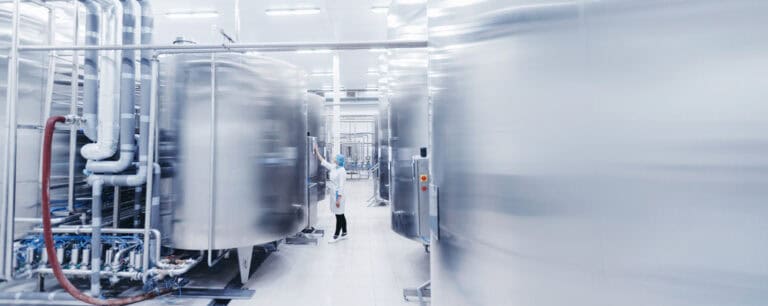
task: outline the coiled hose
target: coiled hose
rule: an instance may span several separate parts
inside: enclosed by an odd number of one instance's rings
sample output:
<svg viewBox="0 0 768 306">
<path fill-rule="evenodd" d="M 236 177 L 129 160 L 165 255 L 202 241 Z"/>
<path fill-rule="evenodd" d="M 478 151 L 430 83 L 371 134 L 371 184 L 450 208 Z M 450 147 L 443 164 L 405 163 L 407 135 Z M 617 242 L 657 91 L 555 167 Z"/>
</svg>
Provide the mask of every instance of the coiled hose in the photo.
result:
<svg viewBox="0 0 768 306">
<path fill-rule="evenodd" d="M 44 134 L 42 169 L 42 204 L 43 232 L 44 242 L 49 261 L 54 275 L 61 286 L 72 296 L 80 301 L 94 305 L 124 305 L 131 304 L 150 299 L 165 293 L 168 291 L 154 292 L 150 292 L 128 298 L 110 299 L 101 299 L 87 295 L 78 290 L 64 275 L 56 254 L 51 226 L 50 210 L 50 198 L 49 191 L 51 164 L 51 151 L 53 134 L 56 123 L 62 123 L 66 121 L 66 118 L 62 116 L 53 116 L 48 119 L 46 123 Z"/>
</svg>

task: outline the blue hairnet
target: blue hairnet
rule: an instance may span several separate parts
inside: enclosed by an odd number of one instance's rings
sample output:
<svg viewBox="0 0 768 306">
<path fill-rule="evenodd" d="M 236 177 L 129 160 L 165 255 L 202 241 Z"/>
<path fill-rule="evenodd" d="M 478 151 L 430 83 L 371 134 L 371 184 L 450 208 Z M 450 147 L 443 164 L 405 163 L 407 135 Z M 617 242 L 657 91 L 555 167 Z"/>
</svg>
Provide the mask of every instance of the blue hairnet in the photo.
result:
<svg viewBox="0 0 768 306">
<path fill-rule="evenodd" d="M 344 167 L 345 163 L 345 156 L 343 154 L 340 154 L 336 155 L 336 161 L 339 166 Z"/>
</svg>

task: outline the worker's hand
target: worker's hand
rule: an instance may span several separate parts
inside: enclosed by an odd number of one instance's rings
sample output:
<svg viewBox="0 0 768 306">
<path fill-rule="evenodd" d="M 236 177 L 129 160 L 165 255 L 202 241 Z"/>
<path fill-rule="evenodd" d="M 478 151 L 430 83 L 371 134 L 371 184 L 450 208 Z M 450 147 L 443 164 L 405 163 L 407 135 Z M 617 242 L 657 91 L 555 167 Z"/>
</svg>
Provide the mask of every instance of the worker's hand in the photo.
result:
<svg viewBox="0 0 768 306">
<path fill-rule="evenodd" d="M 336 201 L 336 207 L 339 208 L 340 208 L 340 202 L 338 201 Z"/>
<path fill-rule="evenodd" d="M 315 153 L 317 155 L 319 155 L 319 151 L 318 148 L 317 143 L 313 143 L 314 154 Z"/>
</svg>

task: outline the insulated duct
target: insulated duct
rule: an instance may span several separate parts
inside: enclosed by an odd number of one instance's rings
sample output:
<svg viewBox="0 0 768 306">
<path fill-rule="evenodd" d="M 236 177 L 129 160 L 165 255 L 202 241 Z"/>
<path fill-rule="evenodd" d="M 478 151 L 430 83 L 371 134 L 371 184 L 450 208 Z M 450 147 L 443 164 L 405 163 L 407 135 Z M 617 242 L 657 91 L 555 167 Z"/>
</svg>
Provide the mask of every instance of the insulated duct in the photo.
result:
<svg viewBox="0 0 768 306">
<path fill-rule="evenodd" d="M 92 172 L 101 173 L 114 173 L 121 172 L 128 168 L 134 159 L 135 153 L 135 143 L 134 139 L 135 129 L 135 97 L 134 93 L 135 81 L 135 51 L 131 50 L 122 51 L 121 69 L 120 102 L 120 123 L 119 127 L 120 133 L 120 155 L 118 160 L 114 161 L 100 161 L 90 160 L 87 162 L 86 169 Z M 120 0 L 123 8 L 122 29 L 122 40 L 125 45 L 134 45 L 134 34 L 136 23 L 136 16 L 129 0 Z"/>
<path fill-rule="evenodd" d="M 117 120 L 117 114 L 119 106 L 120 84 L 117 77 L 120 73 L 120 61 L 117 60 L 122 52 L 118 50 L 102 51 L 99 57 L 99 87 L 97 113 L 98 111 L 97 126 L 97 142 L 84 145 L 81 150 L 81 155 L 88 160 L 101 160 L 112 157 L 117 152 L 117 142 L 119 127 Z M 101 30 L 102 43 L 106 45 L 121 45 L 121 38 L 118 34 L 122 26 L 122 5 L 116 0 L 96 0 L 100 5 L 104 21 Z M 92 124 L 95 120 L 86 118 Z"/>
</svg>

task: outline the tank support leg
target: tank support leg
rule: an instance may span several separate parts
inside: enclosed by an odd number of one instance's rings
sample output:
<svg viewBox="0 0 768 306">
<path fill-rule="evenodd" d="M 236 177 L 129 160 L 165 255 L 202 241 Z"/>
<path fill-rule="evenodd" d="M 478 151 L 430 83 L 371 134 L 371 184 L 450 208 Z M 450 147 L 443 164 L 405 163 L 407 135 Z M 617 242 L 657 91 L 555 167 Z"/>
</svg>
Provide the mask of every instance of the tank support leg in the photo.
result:
<svg viewBox="0 0 768 306">
<path fill-rule="evenodd" d="M 427 281 L 415 289 L 411 288 L 405 289 L 403 291 L 403 296 L 406 301 L 408 301 L 408 297 L 417 297 L 418 301 L 419 301 L 420 305 L 426 305 L 426 301 L 425 298 L 431 298 L 431 280 Z"/>
<path fill-rule="evenodd" d="M 253 254 L 253 246 L 249 246 L 245 247 L 241 247 L 237 248 L 238 262 L 240 276 L 241 282 L 243 285 L 247 283 L 250 275 L 251 261 Z"/>
</svg>

